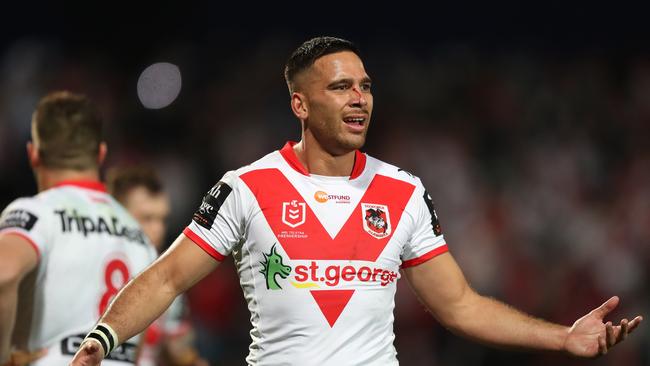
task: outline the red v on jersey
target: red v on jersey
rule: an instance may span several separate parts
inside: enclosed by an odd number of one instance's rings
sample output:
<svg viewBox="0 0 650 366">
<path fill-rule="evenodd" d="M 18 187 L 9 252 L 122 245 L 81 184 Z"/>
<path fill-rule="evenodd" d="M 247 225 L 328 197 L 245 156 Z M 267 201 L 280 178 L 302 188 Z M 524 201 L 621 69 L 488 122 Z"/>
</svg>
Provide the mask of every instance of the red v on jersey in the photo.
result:
<svg viewBox="0 0 650 366">
<path fill-rule="evenodd" d="M 344 226 L 332 240 L 309 205 L 305 205 L 305 222 L 298 228 L 307 234 L 309 238 L 295 237 L 281 237 L 278 241 L 289 257 L 295 260 L 358 260 L 375 261 L 384 249 L 398 225 L 404 209 L 415 187 L 403 181 L 376 174 L 356 208 L 352 212 Z M 293 229 L 282 221 L 283 211 L 283 204 L 296 200 L 303 204 L 305 200 L 281 172 L 276 169 L 262 169 L 245 173 L 240 177 L 253 193 L 266 220 L 277 237 L 282 231 Z M 363 202 L 388 206 L 391 227 L 390 234 L 380 238 L 374 237 L 366 232 L 363 226 L 364 214 L 360 209 Z"/>
<path fill-rule="evenodd" d="M 363 196 L 337 235 L 333 239 L 327 232 L 319 219 L 296 189 L 278 169 L 261 169 L 242 174 L 240 177 L 253 193 L 266 220 L 286 254 L 293 260 L 355 260 L 376 261 L 388 243 L 399 223 L 403 212 L 416 186 L 382 175 L 375 175 Z M 331 326 L 334 324 L 352 296 L 354 290 L 312 290 L 312 295 Z M 374 206 L 386 206 L 389 217 L 388 223 L 391 227 L 386 230 L 384 235 L 371 235 L 364 226 L 365 214 L 363 204 L 370 204 Z M 304 222 L 297 225 L 283 221 L 283 212 L 287 204 L 292 202 L 303 205 Z M 295 229 L 304 232 L 308 237 L 279 235 L 284 231 Z"/>
<path fill-rule="evenodd" d="M 355 290 L 312 290 L 311 293 L 326 319 L 331 327 L 333 327 L 336 321 L 349 301 Z"/>
</svg>

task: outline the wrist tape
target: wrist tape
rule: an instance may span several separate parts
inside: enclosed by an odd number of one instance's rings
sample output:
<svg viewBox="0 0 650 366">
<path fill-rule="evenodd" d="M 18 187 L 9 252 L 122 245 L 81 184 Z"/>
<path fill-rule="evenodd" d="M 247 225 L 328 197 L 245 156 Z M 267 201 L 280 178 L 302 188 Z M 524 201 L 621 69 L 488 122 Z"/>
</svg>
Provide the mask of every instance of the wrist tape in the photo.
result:
<svg viewBox="0 0 650 366">
<path fill-rule="evenodd" d="M 100 343 L 104 350 L 104 357 L 106 357 L 119 345 L 118 338 L 115 332 L 108 324 L 104 323 L 100 323 L 95 326 L 95 328 L 89 332 L 85 338 L 83 343 L 90 339 L 94 339 Z"/>
</svg>

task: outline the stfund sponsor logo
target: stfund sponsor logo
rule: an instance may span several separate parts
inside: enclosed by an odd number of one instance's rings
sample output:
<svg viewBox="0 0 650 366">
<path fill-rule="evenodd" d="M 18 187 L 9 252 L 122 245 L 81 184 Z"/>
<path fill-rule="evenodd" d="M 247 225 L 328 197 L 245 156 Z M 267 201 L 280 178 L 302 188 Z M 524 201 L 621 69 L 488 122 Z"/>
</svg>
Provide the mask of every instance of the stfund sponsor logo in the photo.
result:
<svg viewBox="0 0 650 366">
<path fill-rule="evenodd" d="M 332 201 L 338 203 L 350 203 L 351 197 L 348 195 L 328 194 L 327 192 L 319 190 L 315 192 L 314 197 L 315 200 L 320 203 L 325 203 L 329 201 Z"/>
</svg>

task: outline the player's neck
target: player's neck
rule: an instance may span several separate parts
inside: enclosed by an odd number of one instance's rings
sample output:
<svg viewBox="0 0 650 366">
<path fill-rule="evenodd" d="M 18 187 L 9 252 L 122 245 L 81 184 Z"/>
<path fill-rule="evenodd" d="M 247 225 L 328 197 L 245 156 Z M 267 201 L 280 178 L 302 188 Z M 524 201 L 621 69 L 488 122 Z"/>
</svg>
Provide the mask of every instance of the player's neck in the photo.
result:
<svg viewBox="0 0 650 366">
<path fill-rule="evenodd" d="M 39 167 L 35 171 L 38 189 L 39 192 L 49 189 L 64 181 L 99 181 L 99 173 L 96 169 L 80 170 L 58 169 L 52 169 L 43 167 Z"/>
<path fill-rule="evenodd" d="M 338 155 L 334 155 L 328 152 L 314 139 L 303 139 L 292 148 L 300 161 L 310 174 L 329 176 L 350 176 L 354 165 L 355 152 L 354 150 Z"/>
</svg>

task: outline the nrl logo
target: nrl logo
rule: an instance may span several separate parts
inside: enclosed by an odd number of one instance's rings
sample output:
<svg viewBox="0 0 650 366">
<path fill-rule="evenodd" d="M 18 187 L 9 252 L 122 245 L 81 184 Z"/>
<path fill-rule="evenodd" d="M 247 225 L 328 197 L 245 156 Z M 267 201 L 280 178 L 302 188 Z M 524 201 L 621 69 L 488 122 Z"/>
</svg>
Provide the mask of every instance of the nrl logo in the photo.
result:
<svg viewBox="0 0 650 366">
<path fill-rule="evenodd" d="M 263 253 L 265 261 L 260 262 L 262 269 L 260 272 L 265 276 L 267 289 L 274 290 L 282 289 L 278 283 L 276 277 L 278 274 L 281 278 L 286 279 L 290 275 L 292 268 L 283 263 L 283 258 L 276 250 L 276 244 L 274 244 L 269 253 Z"/>
<path fill-rule="evenodd" d="M 297 227 L 305 223 L 306 217 L 306 202 L 298 202 L 297 200 L 293 200 L 290 202 L 283 202 L 282 218 L 282 222 L 289 226 L 293 228 Z"/>
<path fill-rule="evenodd" d="M 386 205 L 371 204 L 365 203 L 361 203 L 364 230 L 372 236 L 378 239 L 384 238 L 390 235 L 392 231 L 388 209 Z"/>
</svg>

